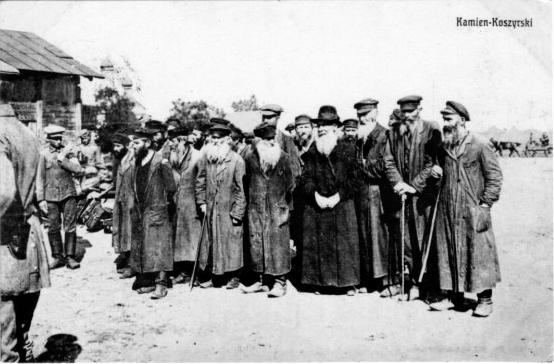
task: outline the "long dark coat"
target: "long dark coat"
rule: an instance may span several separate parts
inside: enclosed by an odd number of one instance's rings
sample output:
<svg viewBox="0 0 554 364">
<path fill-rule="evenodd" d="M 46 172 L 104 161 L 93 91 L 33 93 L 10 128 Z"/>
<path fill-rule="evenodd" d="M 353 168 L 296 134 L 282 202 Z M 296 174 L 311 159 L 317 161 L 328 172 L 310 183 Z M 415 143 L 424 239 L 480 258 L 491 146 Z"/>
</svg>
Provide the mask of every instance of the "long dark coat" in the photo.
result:
<svg viewBox="0 0 554 364">
<path fill-rule="evenodd" d="M 365 140 L 359 139 L 356 142 L 357 161 L 362 171 L 364 182 L 361 187 L 359 197 L 355 199 L 356 209 L 359 224 L 361 266 L 362 283 L 366 283 L 371 279 L 386 277 L 389 272 L 389 246 L 387 224 L 391 216 L 390 200 L 393 193 L 384 173 L 384 157 L 387 139 L 387 130 L 378 123 Z"/>
<path fill-rule="evenodd" d="M 195 190 L 195 185 L 198 172 L 198 163 L 201 158 L 201 153 L 191 146 L 190 147 L 180 162 L 179 169 L 180 173 L 177 192 L 175 197 L 177 209 L 175 241 L 174 250 L 174 259 L 176 262 L 183 261 L 194 261 L 196 257 L 196 249 L 201 233 L 201 221 L 196 209 Z"/>
<path fill-rule="evenodd" d="M 323 286 L 346 287 L 356 285 L 360 282 L 360 267 L 359 244 L 357 221 L 353 199 L 358 193 L 362 181 L 356 161 L 356 155 L 354 143 L 339 142 L 328 157 L 318 152 L 315 143 L 310 148 L 302 157 L 304 164 L 302 177 L 305 195 L 305 208 L 303 218 L 304 233 L 303 238 L 301 283 L 310 285 Z M 340 196 L 340 202 L 332 209 L 320 209 L 315 200 L 315 191 L 325 197 L 329 197 L 338 192 Z"/>
<path fill-rule="evenodd" d="M 252 271 L 277 276 L 287 274 L 291 269 L 291 256 L 289 243 L 290 239 L 289 222 L 290 213 L 289 208 L 294 182 L 288 154 L 282 152 L 280 158 L 275 167 L 264 173 L 261 168 L 257 150 L 254 146 L 247 154 L 245 159 L 248 190 L 249 255 L 249 265 Z"/>
<path fill-rule="evenodd" d="M 131 211 L 134 205 L 133 178 L 133 166 L 135 161 L 131 154 L 127 154 L 120 162 L 117 169 L 115 199 L 113 214 L 112 237 L 112 244 L 116 253 L 130 252 L 131 246 L 132 224 L 131 219 Z"/>
<path fill-rule="evenodd" d="M 243 267 L 243 224 L 237 225 L 232 224 L 231 216 L 242 222 L 245 213 L 246 203 L 243 185 L 243 179 L 245 175 L 245 167 L 243 159 L 234 151 L 229 151 L 224 161 L 220 163 L 209 163 L 204 155 L 200 160 L 199 165 L 199 171 L 195 186 L 196 204 L 207 204 L 208 239 L 204 240 L 200 250 L 199 265 L 200 269 L 205 270 L 211 253 L 212 258 L 212 273 L 218 275 L 238 270 Z"/>
<path fill-rule="evenodd" d="M 171 237 L 171 228 L 168 209 L 168 194 L 175 194 L 176 188 L 169 163 L 163 159 L 161 153 L 154 153 L 150 165 L 146 190 L 143 200 L 145 204 L 141 206 L 137 195 L 136 178 L 137 166 L 133 164 L 133 183 L 134 203 L 131 211 L 132 227 L 132 236 L 130 260 L 130 267 L 138 273 L 173 271 L 173 249 Z"/>
<path fill-rule="evenodd" d="M 398 128 L 394 127 L 389 131 L 384 160 L 386 176 L 392 188 L 400 181 L 410 184 L 418 192 L 414 195 L 408 195 L 405 206 L 405 244 L 406 248 L 405 259 L 413 279 L 418 276 L 422 261 L 422 243 L 427 240 L 426 225 L 437 194 L 436 180 L 431 177 L 432 166 L 437 163 L 437 154 L 442 138 L 438 123 L 419 119 L 417 123 L 410 141 L 405 133 L 401 135 Z M 389 231 L 392 241 L 399 245 L 400 235 L 400 213 L 401 205 L 400 198 L 396 197 L 391 202 L 390 207 L 395 211 L 396 229 Z M 400 247 L 396 247 L 395 251 L 400 253 Z M 401 261 L 399 256 L 396 260 Z"/>
<path fill-rule="evenodd" d="M 501 278 L 494 234 L 491 223 L 490 208 L 481 207 L 480 203 L 491 205 L 499 199 L 502 182 L 502 173 L 497 159 L 494 153 L 488 146 L 487 141 L 469 133 L 460 146 L 457 153 L 443 148 L 442 155 L 443 177 L 437 215 L 437 240 L 440 288 L 444 290 L 478 293 L 486 289 L 494 288 Z"/>
</svg>

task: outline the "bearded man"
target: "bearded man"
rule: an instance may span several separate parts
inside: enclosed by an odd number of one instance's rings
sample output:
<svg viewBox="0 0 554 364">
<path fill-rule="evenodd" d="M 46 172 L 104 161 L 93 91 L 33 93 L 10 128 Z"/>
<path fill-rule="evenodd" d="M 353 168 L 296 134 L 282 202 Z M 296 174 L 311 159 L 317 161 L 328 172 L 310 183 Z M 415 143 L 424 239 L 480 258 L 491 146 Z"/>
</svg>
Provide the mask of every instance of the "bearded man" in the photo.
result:
<svg viewBox="0 0 554 364">
<path fill-rule="evenodd" d="M 430 304 L 431 310 L 444 310 L 452 307 L 461 309 L 464 305 L 464 292 L 477 293 L 478 303 L 473 312 L 473 316 L 486 317 L 492 313 L 492 290 L 500 280 L 500 271 L 490 212 L 491 207 L 499 198 L 502 182 L 502 173 L 497 158 L 485 139 L 477 136 L 467 130 L 466 123 L 471 120 L 466 107 L 456 101 L 447 101 L 445 109 L 441 111 L 444 122 L 443 130 L 444 138 L 439 157 L 444 172 L 440 190 L 440 197 L 436 219 L 439 274 L 440 289 L 450 292 L 450 297 Z"/>
<path fill-rule="evenodd" d="M 325 105 L 319 109 L 318 118 L 314 120 L 318 126 L 318 137 L 307 152 L 303 155 L 304 167 L 303 174 L 305 210 L 303 217 L 303 237 L 301 282 L 306 285 L 321 287 L 334 287 L 351 295 L 355 294 L 355 286 L 360 283 L 360 264 L 357 220 L 353 198 L 357 195 L 362 181 L 359 174 L 354 144 L 338 140 L 340 120 L 334 106 Z"/>
<path fill-rule="evenodd" d="M 291 200 L 294 182 L 288 156 L 275 140 L 276 134 L 276 128 L 273 124 L 263 123 L 254 129 L 255 136 L 260 138 L 245 158 L 249 202 L 248 217 L 250 238 L 248 242 L 249 250 L 249 259 L 248 263 L 250 270 L 258 275 L 259 279 L 252 285 L 242 290 L 246 293 L 265 291 L 272 285 L 267 297 L 280 297 L 286 294 L 286 275 L 291 271 L 291 260 L 289 224 L 289 204 Z"/>
<path fill-rule="evenodd" d="M 343 123 L 343 129 L 342 127 L 344 138 L 349 140 L 354 141 L 356 140 L 356 136 L 358 132 L 358 120 L 354 119 L 345 119 Z"/>
<path fill-rule="evenodd" d="M 128 147 L 130 143 L 130 139 L 125 135 L 121 134 L 117 134 L 112 138 L 114 159 L 113 164 L 115 191 L 112 231 L 112 243 L 115 253 L 119 254 L 116 260 L 116 267 L 121 279 L 130 278 L 134 275 L 129 265 L 129 261 L 131 246 L 131 210 L 134 204 L 133 183 L 133 167 L 135 155 L 133 147 Z"/>
<path fill-rule="evenodd" d="M 130 267 L 138 275 L 135 287 L 139 294 L 154 292 L 151 299 L 161 299 L 167 295 L 168 279 L 168 272 L 173 271 L 173 249 L 172 245 L 168 203 L 173 200 L 176 189 L 171 169 L 167 160 L 163 159 L 161 154 L 155 151 L 152 138 L 156 131 L 145 129 L 140 129 L 135 132 L 134 143 L 136 154 L 133 176 L 133 183 L 134 203 L 131 211 L 132 233 L 130 261 Z"/>
<path fill-rule="evenodd" d="M 379 289 L 385 292 L 383 288 L 391 284 L 393 272 L 389 271 L 389 243 L 386 222 L 390 220 L 390 199 L 392 191 L 385 178 L 384 161 L 383 159 L 387 140 L 386 129 L 377 122 L 378 110 L 378 100 L 368 98 L 358 102 L 353 106 L 357 113 L 359 124 L 357 129 L 356 150 L 358 163 L 363 173 L 364 182 L 360 191 L 360 198 L 356 199 L 356 208 L 359 225 L 361 268 L 361 285 L 360 292 L 365 293 L 370 289 Z"/>
<path fill-rule="evenodd" d="M 202 271 L 200 287 L 205 288 L 214 287 L 214 279 L 218 280 L 225 279 L 227 283 L 226 288 L 231 290 L 239 287 L 239 271 L 243 265 L 243 228 L 242 224 L 246 207 L 246 202 L 243 185 L 243 180 L 245 173 L 244 161 L 230 146 L 231 141 L 229 135 L 232 131 L 227 125 L 215 124 L 210 129 L 210 136 L 209 141 L 203 148 L 204 153 L 199 163 L 199 171 L 196 182 L 195 189 L 196 202 L 201 213 L 206 216 L 206 238 L 200 248 L 198 265 Z"/>
<path fill-rule="evenodd" d="M 195 184 L 198 174 L 198 164 L 202 156 L 201 152 L 195 149 L 193 145 L 194 140 L 191 136 L 191 130 L 186 127 L 182 127 L 175 130 L 177 135 L 174 139 L 174 147 L 171 154 L 170 161 L 174 172 L 174 176 L 178 176 L 177 183 L 177 192 L 175 196 L 176 211 L 175 230 L 173 284 L 189 283 L 196 255 L 196 249 L 201 233 L 201 222 L 200 217 L 196 209 L 195 190 Z"/>
<path fill-rule="evenodd" d="M 421 105 L 422 96 L 413 95 L 399 99 L 398 103 L 403 116 L 403 120 L 393 125 L 389 133 L 384 158 L 386 177 L 397 196 L 391 205 L 396 215 L 400 216 L 401 207 L 400 196 L 406 195 L 405 222 L 405 238 L 403 243 L 405 247 L 405 256 L 398 259 L 402 263 L 400 269 L 408 278 L 408 284 L 404 287 L 409 293 L 409 299 L 419 298 L 419 292 L 417 281 L 421 267 L 423 242 L 429 238 L 425 235 L 427 223 L 437 194 L 436 181 L 441 176 L 438 172 L 437 151 L 441 142 L 441 132 L 437 123 L 420 119 Z M 391 286 L 390 296 L 405 292 L 400 292 L 400 285 Z M 436 288 L 434 282 L 424 282 L 428 293 Z M 426 278 L 432 278 L 433 274 L 428 274 Z M 402 248 L 398 247 L 395 251 L 400 252 Z"/>
<path fill-rule="evenodd" d="M 157 120 L 150 120 L 145 123 L 145 127 L 150 130 L 155 131 L 152 141 L 154 150 L 160 153 L 164 159 L 169 159 L 170 152 L 172 143 L 168 138 L 168 125 Z"/>
</svg>

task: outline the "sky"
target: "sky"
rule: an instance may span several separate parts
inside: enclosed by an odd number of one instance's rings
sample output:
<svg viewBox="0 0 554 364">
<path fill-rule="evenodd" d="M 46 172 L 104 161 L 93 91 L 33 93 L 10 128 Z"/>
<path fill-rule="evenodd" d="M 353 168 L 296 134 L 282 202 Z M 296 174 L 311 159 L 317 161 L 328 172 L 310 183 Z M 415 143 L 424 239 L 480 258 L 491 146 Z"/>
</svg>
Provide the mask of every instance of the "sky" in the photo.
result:
<svg viewBox="0 0 554 364">
<path fill-rule="evenodd" d="M 128 58 L 141 80 L 141 93 L 139 99 L 153 117 L 163 119 L 168 116 L 172 100 L 179 98 L 189 101 L 202 99 L 231 113 L 231 102 L 256 94 L 261 103 L 277 103 L 285 109 L 283 120 L 292 121 L 295 115 L 306 113 L 314 117 L 322 104 L 335 105 L 342 119 L 355 116 L 354 103 L 368 97 L 379 99 L 380 121 L 385 125 L 397 99 L 410 94 L 422 95 L 422 118 L 438 121 L 446 100 L 459 101 L 468 108 L 474 130 L 483 130 L 489 126 L 552 129 L 552 23 L 551 2 L 510 0 L 474 1 L 376 1 L 282 1 L 136 2 L 126 1 L 92 2 L 0 2 L 0 28 L 34 32 L 89 66 L 98 69 L 101 61 L 107 56 Z M 456 26 L 456 18 L 492 18 L 533 18 L 533 27 L 512 29 L 500 28 L 462 28 Z M 94 83 L 82 80 L 84 103 L 93 103 L 92 94 Z"/>
</svg>

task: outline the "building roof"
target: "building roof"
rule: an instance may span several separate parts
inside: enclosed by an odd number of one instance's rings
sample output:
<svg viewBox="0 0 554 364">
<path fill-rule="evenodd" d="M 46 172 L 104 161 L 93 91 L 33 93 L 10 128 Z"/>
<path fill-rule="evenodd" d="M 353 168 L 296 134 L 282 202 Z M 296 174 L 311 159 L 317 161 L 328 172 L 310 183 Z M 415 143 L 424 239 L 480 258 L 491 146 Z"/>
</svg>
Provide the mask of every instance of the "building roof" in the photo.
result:
<svg viewBox="0 0 554 364">
<path fill-rule="evenodd" d="M 94 77 L 99 78 L 103 78 L 103 76 L 90 68 L 80 63 L 69 55 L 50 43 L 34 34 L 29 32 L 16 31 L 0 29 L 0 70 L 3 70 L 2 64 L 6 64 L 19 71 L 31 71 L 73 75 L 77 75 L 90 78 Z"/>
</svg>

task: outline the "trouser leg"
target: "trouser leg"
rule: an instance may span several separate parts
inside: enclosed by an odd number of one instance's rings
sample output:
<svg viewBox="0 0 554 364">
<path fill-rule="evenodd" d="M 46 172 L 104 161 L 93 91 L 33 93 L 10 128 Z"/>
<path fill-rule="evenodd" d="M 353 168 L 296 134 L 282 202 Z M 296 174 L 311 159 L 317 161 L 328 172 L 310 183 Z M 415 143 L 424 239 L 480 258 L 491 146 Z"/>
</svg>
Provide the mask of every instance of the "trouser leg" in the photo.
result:
<svg viewBox="0 0 554 364">
<path fill-rule="evenodd" d="M 481 300 L 492 300 L 492 289 L 487 289 L 477 294 L 478 299 Z"/>
<path fill-rule="evenodd" d="M 63 220 L 64 230 L 66 233 L 71 232 L 76 232 L 77 209 L 77 205 L 75 197 L 70 197 L 63 201 Z"/>
<path fill-rule="evenodd" d="M 17 297 L 15 309 L 16 313 L 18 348 L 20 353 L 20 357 L 22 360 L 29 361 L 33 359 L 32 347 L 33 345 L 29 338 L 29 332 L 36 307 L 40 296 L 40 292 L 35 292 L 21 295 Z"/>
<path fill-rule="evenodd" d="M 47 218 L 49 227 L 48 232 L 49 240 L 53 258 L 62 258 L 64 255 L 62 239 L 61 234 L 61 218 L 60 213 L 59 206 L 57 202 L 48 202 L 48 211 Z"/>
<path fill-rule="evenodd" d="M 12 295 L 8 297 L 2 297 L 0 303 L 1 337 L 0 358 L 2 362 L 17 362 L 20 360 L 19 353 L 17 349 L 17 332 L 16 315 L 14 298 Z"/>
</svg>

